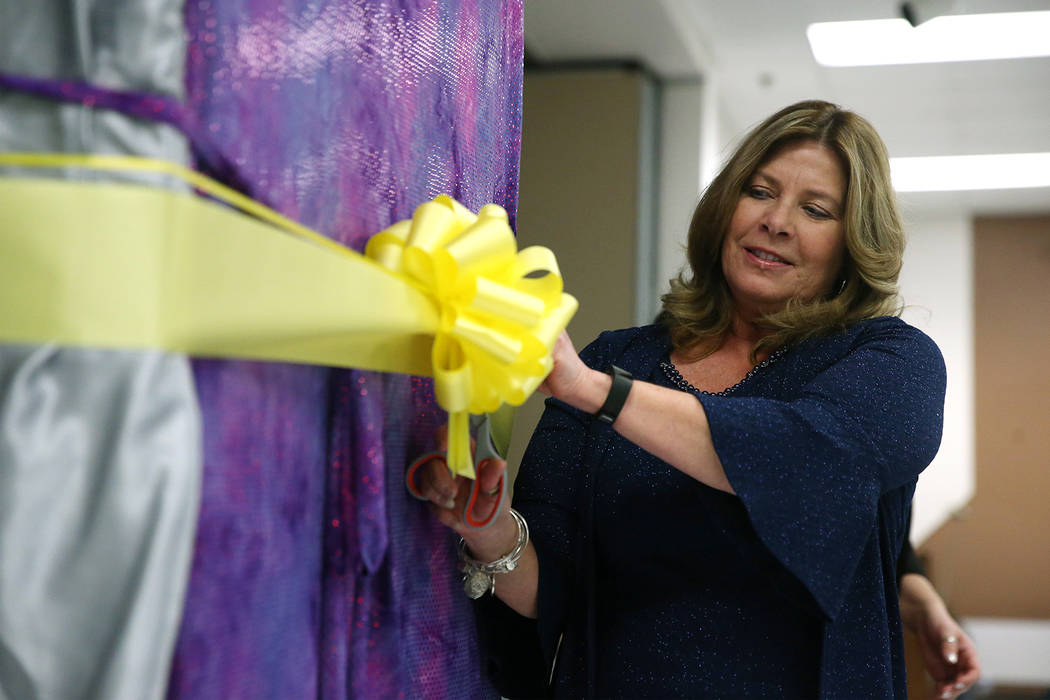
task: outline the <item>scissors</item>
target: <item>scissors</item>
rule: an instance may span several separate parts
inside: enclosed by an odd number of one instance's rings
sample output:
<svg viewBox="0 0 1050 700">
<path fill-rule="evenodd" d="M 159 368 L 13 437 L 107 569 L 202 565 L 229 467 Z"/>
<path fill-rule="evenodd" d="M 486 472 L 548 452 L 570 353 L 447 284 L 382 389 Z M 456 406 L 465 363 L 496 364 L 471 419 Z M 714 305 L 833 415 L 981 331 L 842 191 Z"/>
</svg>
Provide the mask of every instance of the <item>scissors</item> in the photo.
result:
<svg viewBox="0 0 1050 700">
<path fill-rule="evenodd" d="M 476 447 L 474 456 L 475 476 L 484 461 L 490 459 L 504 459 L 509 445 L 510 429 L 513 418 L 513 407 L 503 406 L 492 414 L 472 415 L 470 420 L 472 428 L 476 428 Z M 474 517 L 473 510 L 480 491 L 480 479 L 474 478 L 470 496 L 464 508 L 462 520 L 467 526 L 476 529 L 480 529 L 490 526 L 501 509 L 507 492 L 505 473 L 499 479 L 495 493 L 487 494 L 497 497 L 491 513 L 481 520 Z M 416 471 L 423 465 L 433 460 L 447 465 L 445 453 L 436 451 L 427 453 L 419 457 L 411 464 L 406 472 L 406 487 L 410 494 L 418 500 L 427 500 L 417 486 L 415 480 Z"/>
</svg>

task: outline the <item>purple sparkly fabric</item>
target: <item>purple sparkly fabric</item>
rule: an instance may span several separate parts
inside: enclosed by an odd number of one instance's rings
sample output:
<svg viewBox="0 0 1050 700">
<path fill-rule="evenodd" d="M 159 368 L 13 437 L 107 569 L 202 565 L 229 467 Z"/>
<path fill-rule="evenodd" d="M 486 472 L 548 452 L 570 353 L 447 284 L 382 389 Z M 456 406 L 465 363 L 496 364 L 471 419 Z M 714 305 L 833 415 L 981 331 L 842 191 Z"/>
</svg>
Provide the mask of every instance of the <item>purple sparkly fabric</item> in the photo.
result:
<svg viewBox="0 0 1050 700">
<path fill-rule="evenodd" d="M 164 95 L 111 89 L 71 79 L 54 79 L 4 73 L 0 73 L 0 91 L 18 92 L 61 102 L 79 104 L 89 108 L 116 111 L 133 118 L 167 124 L 179 130 L 192 146 L 198 169 L 245 194 L 270 205 L 269 201 L 241 176 L 238 168 L 227 159 L 222 149 L 202 129 L 196 116 L 175 98 Z"/>
<path fill-rule="evenodd" d="M 110 89 L 74 80 L 63 80 L 16 74 L 0 73 L 0 89 L 26 93 L 59 101 L 81 104 L 90 107 L 115 110 L 137 118 L 169 124 L 185 132 L 189 130 L 190 116 L 181 103 L 171 97 Z"/>
<path fill-rule="evenodd" d="M 170 698 L 490 698 L 496 695 L 481 674 L 471 610 L 460 588 L 452 537 L 403 489 L 403 469 L 413 457 L 429 447 L 444 416 L 435 406 L 430 380 L 283 364 L 204 360 L 194 362 L 204 426 L 204 483 L 195 558 L 169 690 Z M 522 0 L 223 0 L 187 0 L 189 107 L 210 139 L 219 144 L 247 181 L 281 212 L 360 250 L 369 235 L 411 214 L 417 204 L 446 192 L 473 209 L 494 201 L 513 213 L 516 203 L 520 126 L 522 51 Z M 378 303 L 375 299 L 347 299 L 347 303 Z"/>
</svg>

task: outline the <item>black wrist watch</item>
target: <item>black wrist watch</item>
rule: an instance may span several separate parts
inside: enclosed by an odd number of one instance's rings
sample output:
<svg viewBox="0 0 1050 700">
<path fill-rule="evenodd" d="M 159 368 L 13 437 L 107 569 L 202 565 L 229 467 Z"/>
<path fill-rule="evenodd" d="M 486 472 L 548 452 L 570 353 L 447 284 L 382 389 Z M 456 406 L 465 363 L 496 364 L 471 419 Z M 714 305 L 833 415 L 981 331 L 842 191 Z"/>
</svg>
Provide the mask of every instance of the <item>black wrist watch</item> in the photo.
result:
<svg viewBox="0 0 1050 700">
<path fill-rule="evenodd" d="M 610 425 L 614 423 L 624 405 L 633 382 L 633 376 L 625 370 L 614 365 L 609 365 L 604 371 L 612 376 L 612 384 L 604 403 L 594 416 L 600 421 Z"/>
</svg>

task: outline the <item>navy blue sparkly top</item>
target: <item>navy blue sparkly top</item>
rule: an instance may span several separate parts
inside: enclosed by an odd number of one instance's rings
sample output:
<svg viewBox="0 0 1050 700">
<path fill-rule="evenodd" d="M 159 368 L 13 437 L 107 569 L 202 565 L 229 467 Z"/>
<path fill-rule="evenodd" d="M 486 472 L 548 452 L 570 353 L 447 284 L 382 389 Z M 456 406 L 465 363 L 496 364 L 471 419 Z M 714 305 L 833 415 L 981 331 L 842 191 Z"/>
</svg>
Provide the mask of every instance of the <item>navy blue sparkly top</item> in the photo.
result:
<svg viewBox="0 0 1050 700">
<path fill-rule="evenodd" d="M 515 507 L 527 518 L 540 562 L 537 630 L 548 662 L 556 656 L 554 691 L 560 697 L 759 698 L 904 698 L 906 694 L 895 564 L 907 531 L 908 511 L 917 476 L 931 462 L 940 442 L 946 373 L 940 351 L 926 335 L 896 318 L 882 317 L 857 324 L 844 333 L 801 343 L 757 370 L 725 396 L 694 392 L 705 409 L 715 447 L 736 495 L 714 490 L 670 467 L 599 422 L 557 400 L 550 400 L 523 460 L 515 487 Z M 605 332 L 580 354 L 589 366 L 600 369 L 612 362 L 648 382 L 675 387 L 660 363 L 669 361 L 670 340 L 661 326 Z"/>
</svg>

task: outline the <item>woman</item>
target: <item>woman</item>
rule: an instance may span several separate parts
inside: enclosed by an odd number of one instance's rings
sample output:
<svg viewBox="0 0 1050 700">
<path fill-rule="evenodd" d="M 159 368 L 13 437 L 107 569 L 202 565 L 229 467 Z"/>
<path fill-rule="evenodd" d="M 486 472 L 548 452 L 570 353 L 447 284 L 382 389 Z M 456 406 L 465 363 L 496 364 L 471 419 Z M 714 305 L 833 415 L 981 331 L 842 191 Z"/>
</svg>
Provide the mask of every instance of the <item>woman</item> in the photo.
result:
<svg viewBox="0 0 1050 700">
<path fill-rule="evenodd" d="M 883 144 L 868 121 L 825 102 L 807 101 L 785 108 L 752 130 L 702 197 L 689 230 L 689 276 L 674 281 L 658 325 L 604 333 L 578 356 L 564 334 L 554 348 L 555 367 L 541 388 L 552 397 L 521 463 L 514 508 L 483 531 L 463 527 L 458 516 L 467 489 L 433 468 L 423 486 L 443 521 L 463 536 L 467 571 L 495 585 L 484 615 L 500 617 L 496 630 L 532 617 L 545 658 L 554 667 L 552 692 L 559 697 L 902 697 L 906 694 L 895 566 L 901 548 L 914 484 L 939 446 L 945 383 L 943 360 L 932 340 L 891 315 L 897 310 L 896 285 L 904 244 Z M 482 488 L 494 486 L 504 465 L 490 462 L 481 468 Z"/>
</svg>

